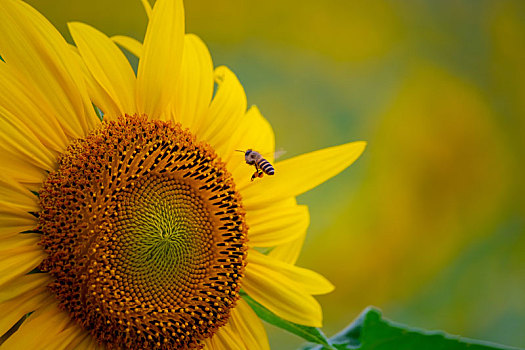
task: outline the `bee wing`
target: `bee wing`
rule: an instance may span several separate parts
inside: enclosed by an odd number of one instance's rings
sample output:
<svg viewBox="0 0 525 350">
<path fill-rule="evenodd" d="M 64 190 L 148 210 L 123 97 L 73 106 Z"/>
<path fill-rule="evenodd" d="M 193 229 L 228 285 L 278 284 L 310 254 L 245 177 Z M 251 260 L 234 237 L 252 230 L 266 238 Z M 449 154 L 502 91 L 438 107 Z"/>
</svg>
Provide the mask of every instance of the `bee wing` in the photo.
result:
<svg viewBox="0 0 525 350">
<path fill-rule="evenodd" d="M 265 158 L 271 162 L 275 161 L 276 160 L 284 154 L 287 152 L 284 149 L 280 148 L 280 149 L 272 153 L 270 152 L 261 153 L 261 155 L 264 159 Z"/>
<path fill-rule="evenodd" d="M 274 160 L 276 160 L 280 157 L 286 153 L 286 150 L 285 150 L 281 148 L 279 149 L 278 150 L 274 152 Z"/>
<path fill-rule="evenodd" d="M 272 154 L 273 153 L 269 152 L 261 154 L 264 158 L 268 158 L 269 161 L 272 162 L 276 160 L 280 157 L 286 153 L 286 150 L 280 148 Z M 273 156 L 273 160 L 272 158 L 271 156 Z"/>
</svg>

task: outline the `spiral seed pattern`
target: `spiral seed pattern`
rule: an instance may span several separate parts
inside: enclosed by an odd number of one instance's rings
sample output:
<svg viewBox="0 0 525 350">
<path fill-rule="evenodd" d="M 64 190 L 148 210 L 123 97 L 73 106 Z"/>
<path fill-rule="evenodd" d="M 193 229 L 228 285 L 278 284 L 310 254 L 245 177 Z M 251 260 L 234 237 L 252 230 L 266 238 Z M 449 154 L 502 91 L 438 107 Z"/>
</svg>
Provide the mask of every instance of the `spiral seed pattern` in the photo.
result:
<svg viewBox="0 0 525 350">
<path fill-rule="evenodd" d="M 183 349 L 202 348 L 201 341 L 211 336 L 227 321 L 230 311 L 238 298 L 246 260 L 247 232 L 241 200 L 231 176 L 209 145 L 196 142 L 192 135 L 177 124 L 150 120 L 140 116 L 127 116 L 107 123 L 83 139 L 75 141 L 59 159 L 58 170 L 49 174 L 39 195 L 41 209 L 38 228 L 42 235 L 41 244 L 47 256 L 40 266 L 41 270 L 49 272 L 55 279 L 49 286 L 65 310 L 100 342 L 109 348 L 144 349 Z"/>
</svg>

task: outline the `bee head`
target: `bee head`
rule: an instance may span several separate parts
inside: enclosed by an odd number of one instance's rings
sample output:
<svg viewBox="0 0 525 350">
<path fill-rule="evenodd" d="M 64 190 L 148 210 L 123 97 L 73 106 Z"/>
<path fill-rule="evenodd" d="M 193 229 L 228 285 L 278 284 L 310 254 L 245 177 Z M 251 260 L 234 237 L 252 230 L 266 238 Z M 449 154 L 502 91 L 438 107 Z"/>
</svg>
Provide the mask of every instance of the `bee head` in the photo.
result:
<svg viewBox="0 0 525 350">
<path fill-rule="evenodd" d="M 245 154 L 245 159 L 246 163 L 252 165 L 255 163 L 256 157 L 256 152 L 255 152 L 250 149 L 248 149 Z"/>
</svg>

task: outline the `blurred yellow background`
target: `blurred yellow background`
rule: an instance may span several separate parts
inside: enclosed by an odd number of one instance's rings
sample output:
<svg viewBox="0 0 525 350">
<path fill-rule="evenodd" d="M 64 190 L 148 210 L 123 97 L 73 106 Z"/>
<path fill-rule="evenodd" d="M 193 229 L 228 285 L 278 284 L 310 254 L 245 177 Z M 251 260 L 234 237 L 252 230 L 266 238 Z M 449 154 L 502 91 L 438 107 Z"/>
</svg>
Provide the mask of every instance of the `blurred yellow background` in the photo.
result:
<svg viewBox="0 0 525 350">
<path fill-rule="evenodd" d="M 525 346 L 525 205 L 524 201 L 525 99 L 525 2 L 519 0 L 431 1 L 270 0 L 266 1 L 230 0 L 186 0 L 187 31 L 198 34 L 209 45 L 215 65 L 226 64 L 234 70 L 245 87 L 250 104 L 256 104 L 275 128 L 277 147 L 287 150 L 286 157 L 354 140 L 368 140 L 366 153 L 349 170 L 298 199 L 310 206 L 312 222 L 299 264 L 320 271 L 336 285 L 336 292 L 319 298 L 325 311 L 325 331 L 329 336 L 346 325 L 368 304 L 379 306 L 387 317 L 408 324 L 516 346 Z M 147 20 L 139 0 L 28 0 L 67 36 L 66 21 L 86 21 L 109 35 L 126 34 L 142 40 Z M 269 327 L 273 349 L 292 349 L 303 342 L 299 338 Z"/>
</svg>

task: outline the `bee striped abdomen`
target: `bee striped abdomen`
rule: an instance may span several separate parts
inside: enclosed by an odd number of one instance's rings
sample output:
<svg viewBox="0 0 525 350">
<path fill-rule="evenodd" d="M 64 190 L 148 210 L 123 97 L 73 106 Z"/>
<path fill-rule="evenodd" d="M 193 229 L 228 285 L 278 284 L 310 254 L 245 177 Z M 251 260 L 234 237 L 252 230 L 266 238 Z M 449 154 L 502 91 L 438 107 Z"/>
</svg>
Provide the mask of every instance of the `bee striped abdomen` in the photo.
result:
<svg viewBox="0 0 525 350">
<path fill-rule="evenodd" d="M 263 158 L 258 163 L 259 168 L 266 174 L 269 175 L 273 175 L 275 171 L 272 165 L 267 160 Z"/>
</svg>

